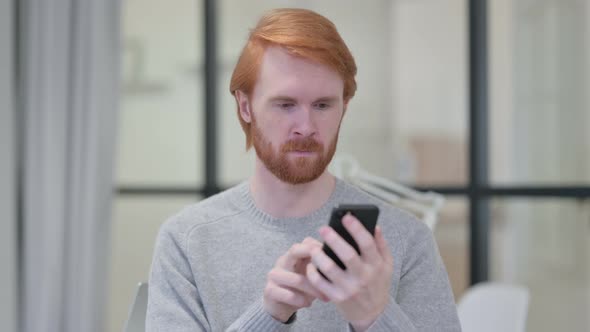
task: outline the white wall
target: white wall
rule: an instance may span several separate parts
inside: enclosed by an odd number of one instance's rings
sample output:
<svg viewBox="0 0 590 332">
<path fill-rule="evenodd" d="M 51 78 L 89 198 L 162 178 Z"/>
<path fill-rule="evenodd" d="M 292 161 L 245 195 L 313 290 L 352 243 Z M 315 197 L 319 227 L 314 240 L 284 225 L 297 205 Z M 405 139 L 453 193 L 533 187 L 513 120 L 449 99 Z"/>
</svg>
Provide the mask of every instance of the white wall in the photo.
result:
<svg viewBox="0 0 590 332">
<path fill-rule="evenodd" d="M 14 190 L 15 186 L 14 122 L 13 81 L 12 69 L 13 31 L 12 26 L 13 0 L 1 0 L 0 5 L 0 61 L 0 159 L 0 209 L 0 264 L 2 272 L 0 276 L 0 323 L 2 331 L 11 332 L 16 332 L 16 256 L 15 207 L 16 199 Z"/>
<path fill-rule="evenodd" d="M 387 92 L 391 106 L 386 110 L 391 114 L 389 128 L 391 139 L 388 143 L 392 146 L 390 154 L 395 155 L 395 163 L 392 168 L 393 174 L 382 173 L 399 181 L 426 185 L 459 185 L 467 180 L 467 153 L 465 149 L 467 140 L 468 102 L 467 33 L 466 0 L 430 0 L 416 1 L 396 0 L 391 2 L 390 17 L 391 75 L 391 89 Z"/>
<path fill-rule="evenodd" d="M 122 1 L 122 39 L 123 83 L 117 163 L 117 183 L 126 185 L 201 186 L 203 182 L 202 170 L 203 140 L 203 112 L 202 46 L 201 2 L 192 0 L 175 0 L 171 6 L 167 1 L 154 0 Z"/>
</svg>

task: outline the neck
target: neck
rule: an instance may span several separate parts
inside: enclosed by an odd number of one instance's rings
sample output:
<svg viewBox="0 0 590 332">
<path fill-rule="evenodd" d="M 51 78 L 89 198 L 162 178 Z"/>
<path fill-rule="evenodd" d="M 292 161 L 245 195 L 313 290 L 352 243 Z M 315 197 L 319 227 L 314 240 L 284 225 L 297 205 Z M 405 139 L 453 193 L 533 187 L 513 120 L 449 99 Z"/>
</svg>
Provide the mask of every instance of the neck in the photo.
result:
<svg viewBox="0 0 590 332">
<path fill-rule="evenodd" d="M 335 187 L 335 178 L 326 170 L 316 179 L 307 183 L 293 185 L 280 180 L 266 168 L 262 161 L 257 158 L 255 172 L 250 181 L 250 190 L 255 203 L 258 208 L 270 215 L 277 218 L 294 218 L 303 217 L 322 207 L 331 195 Z"/>
</svg>

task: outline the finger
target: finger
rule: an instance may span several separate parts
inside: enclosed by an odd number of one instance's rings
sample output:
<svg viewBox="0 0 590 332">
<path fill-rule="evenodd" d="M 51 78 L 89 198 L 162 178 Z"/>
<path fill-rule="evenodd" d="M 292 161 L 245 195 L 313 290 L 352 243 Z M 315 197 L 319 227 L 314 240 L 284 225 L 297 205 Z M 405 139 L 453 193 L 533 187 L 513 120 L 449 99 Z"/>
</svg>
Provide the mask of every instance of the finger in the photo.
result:
<svg viewBox="0 0 590 332">
<path fill-rule="evenodd" d="M 354 248 L 347 242 L 335 231 L 329 227 L 322 227 L 320 230 L 320 234 L 330 248 L 343 263 L 350 272 L 356 275 L 360 276 L 363 271 L 363 264 L 358 254 Z"/>
<path fill-rule="evenodd" d="M 313 297 L 313 298 L 317 298 L 321 297 L 321 293 L 317 290 L 316 290 L 305 276 L 300 274 L 280 269 L 274 269 L 269 272 L 268 278 L 279 286 L 288 287 Z"/>
<path fill-rule="evenodd" d="M 311 263 L 307 264 L 306 275 L 309 280 L 310 280 L 311 284 L 323 294 L 325 295 L 326 301 L 333 301 L 340 302 L 343 297 L 342 294 L 343 292 L 334 284 L 328 281 L 322 276 L 320 274 L 317 268 Z"/>
<path fill-rule="evenodd" d="M 393 262 L 393 258 L 389 247 L 383 235 L 383 234 L 382 230 L 380 226 L 377 226 L 375 230 L 375 238 L 378 250 L 380 254 L 388 263 L 392 263 Z"/>
<path fill-rule="evenodd" d="M 340 268 L 322 249 L 318 248 L 312 252 L 311 261 L 331 282 L 340 286 L 346 282 L 346 275 L 345 271 Z"/>
<path fill-rule="evenodd" d="M 307 307 L 311 305 L 311 301 L 302 294 L 286 288 L 280 287 L 272 283 L 268 283 L 264 291 L 264 295 L 269 299 L 273 301 L 289 305 L 298 308 Z"/>
<path fill-rule="evenodd" d="M 314 238 L 310 237 L 306 237 L 302 242 L 303 244 L 307 244 L 313 246 L 317 246 L 321 247 L 322 245 L 322 243 Z"/>
<path fill-rule="evenodd" d="M 360 250 L 362 259 L 366 261 L 374 263 L 378 262 L 382 259 L 377 248 L 374 237 L 362 224 L 358 219 L 349 213 L 347 213 L 342 220 L 343 225 L 353 238 L 357 244 Z"/>
<path fill-rule="evenodd" d="M 311 254 L 311 252 L 316 246 L 309 244 L 297 243 L 292 245 L 290 249 L 282 256 L 277 260 L 276 266 L 277 266 L 290 271 L 293 271 L 298 260 L 302 259 L 309 258 Z"/>
</svg>

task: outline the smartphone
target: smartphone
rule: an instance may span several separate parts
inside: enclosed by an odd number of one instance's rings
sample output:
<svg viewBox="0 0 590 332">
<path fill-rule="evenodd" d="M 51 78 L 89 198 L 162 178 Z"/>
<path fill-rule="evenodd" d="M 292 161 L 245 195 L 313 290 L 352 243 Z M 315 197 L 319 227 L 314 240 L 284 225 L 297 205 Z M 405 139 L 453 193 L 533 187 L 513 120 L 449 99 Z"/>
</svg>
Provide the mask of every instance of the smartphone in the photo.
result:
<svg viewBox="0 0 590 332">
<path fill-rule="evenodd" d="M 348 213 L 350 213 L 358 219 L 370 233 L 374 235 L 375 229 L 379 214 L 379 209 L 376 205 L 368 204 L 349 204 L 345 205 L 339 205 L 333 209 L 329 223 L 329 226 L 332 228 L 360 254 L 360 249 L 352 237 L 345 228 L 342 222 L 342 218 Z M 346 270 L 346 266 L 344 264 L 336 255 L 326 243 L 324 243 L 323 250 L 338 266 L 344 270 Z M 317 269 L 323 277 L 327 279 L 323 273 Z"/>
</svg>

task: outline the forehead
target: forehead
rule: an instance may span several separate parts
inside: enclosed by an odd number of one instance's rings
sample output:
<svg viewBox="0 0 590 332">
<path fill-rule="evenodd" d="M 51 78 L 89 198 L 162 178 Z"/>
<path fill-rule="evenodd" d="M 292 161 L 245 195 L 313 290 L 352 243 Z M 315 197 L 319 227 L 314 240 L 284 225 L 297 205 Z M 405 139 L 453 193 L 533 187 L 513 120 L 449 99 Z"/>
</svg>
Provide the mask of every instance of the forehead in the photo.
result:
<svg viewBox="0 0 590 332">
<path fill-rule="evenodd" d="M 313 61 L 292 55 L 282 48 L 277 46 L 267 48 L 262 59 L 260 70 L 254 91 L 254 96 L 265 97 L 271 97 L 277 95 L 284 95 L 302 98 L 308 98 L 332 96 L 337 96 L 342 97 L 344 87 L 344 83 L 340 75 L 335 71 L 326 65 Z"/>
</svg>

